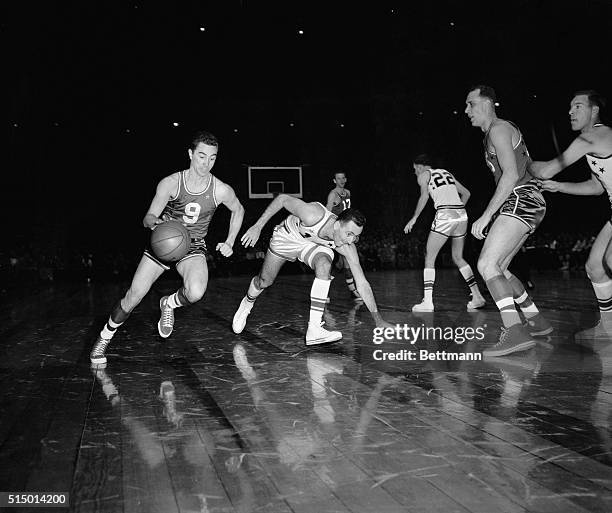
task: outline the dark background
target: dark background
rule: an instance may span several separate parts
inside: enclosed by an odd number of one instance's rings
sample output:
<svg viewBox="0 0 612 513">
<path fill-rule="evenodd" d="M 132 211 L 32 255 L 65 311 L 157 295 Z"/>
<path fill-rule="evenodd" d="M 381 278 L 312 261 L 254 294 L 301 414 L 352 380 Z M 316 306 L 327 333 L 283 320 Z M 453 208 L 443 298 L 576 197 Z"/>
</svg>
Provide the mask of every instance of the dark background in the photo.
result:
<svg viewBox="0 0 612 513">
<path fill-rule="evenodd" d="M 219 136 L 221 147 L 214 174 L 233 186 L 247 210 L 244 229 L 259 215 L 269 200 L 248 200 L 247 165 L 304 165 L 305 200 L 325 200 L 334 170 L 346 171 L 355 203 L 368 217 L 368 230 L 400 231 L 412 213 L 419 194 L 410 159 L 422 151 L 432 152 L 473 192 L 468 209 L 473 218 L 481 213 L 493 190 L 492 178 L 483 161 L 482 132 L 472 127 L 463 112 L 468 87 L 481 82 L 494 86 L 499 97 L 498 115 L 519 124 L 534 160 L 554 157 L 553 127 L 563 150 L 572 139 L 567 113 L 574 90 L 593 87 L 609 97 L 612 85 L 610 71 L 612 5 L 607 1 L 423 2 L 347 2 L 226 0 L 218 2 L 17 2 L 4 7 L 0 29 L 4 71 L 0 88 L 6 101 L 1 129 L 4 234 L 1 238 L 4 248 L 30 240 L 43 247 L 132 247 L 143 243 L 141 222 L 160 178 L 188 166 L 187 149 L 192 132 L 204 128 Z M 609 214 L 608 198 L 548 196 L 549 210 L 541 231 L 598 230 Z M 213 222 L 210 244 L 226 237 L 228 214 L 221 208 Z M 584 161 L 561 173 L 560 179 L 579 181 L 590 176 Z M 416 227 L 427 228 L 426 214 Z"/>
</svg>

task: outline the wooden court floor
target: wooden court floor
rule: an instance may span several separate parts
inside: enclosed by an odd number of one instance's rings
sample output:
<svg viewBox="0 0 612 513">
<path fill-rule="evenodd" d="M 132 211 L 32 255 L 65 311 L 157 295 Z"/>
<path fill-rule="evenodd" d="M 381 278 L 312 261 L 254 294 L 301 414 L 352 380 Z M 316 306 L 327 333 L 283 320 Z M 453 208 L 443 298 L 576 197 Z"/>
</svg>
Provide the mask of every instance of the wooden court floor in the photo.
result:
<svg viewBox="0 0 612 513">
<path fill-rule="evenodd" d="M 311 275 L 284 275 L 258 299 L 242 335 L 231 332 L 231 318 L 250 281 L 248 276 L 211 279 L 205 298 L 198 304 L 177 311 L 174 334 L 164 341 L 157 333 L 158 297 L 178 288 L 175 280 L 160 281 L 113 339 L 106 368 L 91 369 L 88 356 L 93 341 L 126 284 L 58 285 L 30 298 L 3 305 L 0 352 L 0 492 L 70 492 L 70 507 L 64 511 L 145 513 L 204 512 L 481 512 L 611 512 L 612 504 L 612 342 L 603 336 L 586 348 L 575 343 L 573 333 L 596 323 L 596 303 L 585 275 L 535 274 L 533 298 L 556 330 L 527 352 L 483 361 L 430 359 L 380 361 L 372 353 L 378 347 L 471 355 L 494 343 L 500 318 L 491 302 L 478 313 L 466 313 L 467 290 L 457 271 L 439 271 L 434 296 L 437 311 L 428 318 L 411 314 L 411 305 L 421 300 L 421 271 L 375 272 L 368 275 L 384 316 L 399 326 L 482 328 L 483 340 L 419 340 L 415 345 L 399 338 L 381 345 L 373 344 L 373 324 L 366 307 L 351 301 L 340 277 L 333 281 L 325 317 L 326 326 L 343 332 L 344 338 L 336 344 L 306 348 L 303 341 L 308 311 Z M 63 511 L 39 507 L 28 511 Z"/>
</svg>

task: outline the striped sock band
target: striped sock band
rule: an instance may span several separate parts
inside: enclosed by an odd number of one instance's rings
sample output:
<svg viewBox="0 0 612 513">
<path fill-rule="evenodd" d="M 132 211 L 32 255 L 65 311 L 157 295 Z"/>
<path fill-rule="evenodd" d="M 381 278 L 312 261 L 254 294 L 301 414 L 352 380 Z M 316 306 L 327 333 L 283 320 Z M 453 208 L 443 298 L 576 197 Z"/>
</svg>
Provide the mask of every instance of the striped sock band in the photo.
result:
<svg viewBox="0 0 612 513">
<path fill-rule="evenodd" d="M 593 288 L 598 301 L 599 310 L 603 312 L 612 312 L 612 280 L 602 283 L 596 283 L 592 282 Z"/>
<path fill-rule="evenodd" d="M 103 328 L 100 333 L 100 337 L 101 337 L 106 340 L 111 340 L 115 334 L 117 329 L 122 323 L 118 324 L 113 323 L 111 319 L 109 317 L 109 319 Z"/>
<path fill-rule="evenodd" d="M 184 286 L 176 292 L 168 297 L 167 303 L 169 307 L 174 309 L 177 308 L 190 305 L 192 303 L 188 299 L 185 293 Z"/>
<path fill-rule="evenodd" d="M 523 313 L 528 314 L 534 314 L 532 315 L 527 315 L 527 317 L 531 317 L 539 312 L 539 311 L 535 304 L 527 293 L 528 292 L 524 292 L 523 294 L 518 297 L 513 298 L 516 304 L 517 304 Z"/>
<path fill-rule="evenodd" d="M 486 281 L 488 289 L 500 312 L 504 326 L 508 327 L 521 322 L 519 315 L 515 307 L 512 288 L 508 280 L 505 276 L 500 274 Z"/>
<path fill-rule="evenodd" d="M 514 275 L 510 272 L 506 270 L 504 274 L 511 286 L 512 287 L 514 300 L 524 314 L 530 314 L 525 317 L 531 317 L 540 312 L 527 292 L 521 281 Z"/>
<path fill-rule="evenodd" d="M 472 269 L 470 265 L 465 265 L 467 266 L 460 267 L 459 270 L 464 279 L 466 283 L 470 289 L 473 295 L 481 295 L 475 278 Z"/>
<path fill-rule="evenodd" d="M 103 339 L 107 340 L 111 340 L 115 334 L 118 327 L 122 325 L 128 318 L 131 312 L 127 312 L 123 309 L 121 305 L 121 300 L 115 306 L 112 311 L 107 322 L 102 330 L 101 329 L 100 335 Z"/>
<path fill-rule="evenodd" d="M 424 286 L 424 301 L 429 303 L 433 303 L 433 287 L 434 287 L 436 271 L 432 268 L 424 268 L 423 274 Z"/>
<path fill-rule="evenodd" d="M 345 279 L 349 291 L 354 292 L 356 291 L 356 287 L 354 283 L 354 278 L 352 277 Z"/>
<path fill-rule="evenodd" d="M 249 285 L 249 287 L 246 296 L 247 301 L 252 302 L 254 302 L 259 295 L 263 292 L 263 289 L 258 287 L 256 283 L 256 281 L 258 277 L 253 277 Z"/>
</svg>

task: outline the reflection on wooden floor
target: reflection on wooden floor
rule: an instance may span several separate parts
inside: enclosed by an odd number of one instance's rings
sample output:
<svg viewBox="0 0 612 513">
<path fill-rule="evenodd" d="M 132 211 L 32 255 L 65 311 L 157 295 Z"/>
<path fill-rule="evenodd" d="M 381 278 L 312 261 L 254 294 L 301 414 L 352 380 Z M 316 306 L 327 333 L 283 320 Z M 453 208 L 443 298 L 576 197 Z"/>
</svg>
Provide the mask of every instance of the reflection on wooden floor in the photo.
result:
<svg viewBox="0 0 612 513">
<path fill-rule="evenodd" d="M 353 303 L 338 278 L 333 284 L 325 324 L 344 333 L 343 341 L 332 345 L 306 348 L 303 343 L 311 275 L 283 276 L 258 299 L 243 334 L 233 335 L 230 320 L 248 285 L 249 277 L 212 279 L 204 301 L 176 313 L 176 328 L 170 339 L 162 340 L 156 332 L 159 296 L 176 288 L 176 282 L 160 282 L 113 339 L 105 369 L 90 369 L 88 353 L 123 285 L 64 286 L 3 308 L 0 371 L 0 491 L 70 491 L 71 511 L 128 512 L 499 512 L 612 512 L 612 342 L 601 336 L 592 349 L 575 344 L 573 334 L 597 321 L 596 303 L 584 276 L 536 275 L 535 301 L 556 329 L 529 352 L 483 361 L 374 361 L 373 324 L 365 306 Z M 372 273 L 369 277 L 386 319 L 398 324 L 487 326 L 485 341 L 446 344 L 450 352 L 476 352 L 495 342 L 499 320 L 492 302 L 479 313 L 466 313 L 467 291 L 457 272 L 439 271 L 435 291 L 436 315 L 428 319 L 411 315 L 410 307 L 421 299 L 421 271 Z"/>
</svg>

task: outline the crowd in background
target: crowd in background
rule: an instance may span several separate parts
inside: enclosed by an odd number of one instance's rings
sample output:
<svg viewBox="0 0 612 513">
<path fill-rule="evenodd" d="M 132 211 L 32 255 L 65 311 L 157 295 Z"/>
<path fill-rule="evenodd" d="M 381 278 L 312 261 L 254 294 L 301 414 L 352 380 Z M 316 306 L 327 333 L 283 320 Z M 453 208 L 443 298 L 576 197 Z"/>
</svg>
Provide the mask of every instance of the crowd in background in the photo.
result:
<svg viewBox="0 0 612 513">
<path fill-rule="evenodd" d="M 16 288 L 31 290 L 54 282 L 67 281 L 90 283 L 94 281 L 124 281 L 130 279 L 142 254 L 142 248 L 94 250 L 86 248 L 70 249 L 58 249 L 40 248 L 31 242 L 0 252 L 0 297 L 9 294 Z M 524 250 L 516 257 L 516 264 L 533 271 L 549 270 L 582 271 L 595 236 L 589 233 L 536 233 L 525 242 Z M 385 231 L 366 232 L 357 244 L 363 268 L 369 272 L 389 270 L 422 269 L 427 231 L 415 231 L 408 236 L 399 230 Z M 244 248 L 238 242 L 234 248 L 234 254 L 226 259 L 216 252 L 209 251 L 208 262 L 211 276 L 253 275 L 260 269 L 271 233 L 270 227 L 254 248 Z M 465 255 L 470 263 L 475 265 L 481 244 L 472 237 L 467 237 Z M 437 267 L 453 267 L 449 245 L 443 249 L 438 258 Z M 287 264 L 283 272 L 288 273 L 309 272 L 303 264 Z"/>
</svg>

